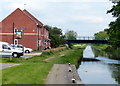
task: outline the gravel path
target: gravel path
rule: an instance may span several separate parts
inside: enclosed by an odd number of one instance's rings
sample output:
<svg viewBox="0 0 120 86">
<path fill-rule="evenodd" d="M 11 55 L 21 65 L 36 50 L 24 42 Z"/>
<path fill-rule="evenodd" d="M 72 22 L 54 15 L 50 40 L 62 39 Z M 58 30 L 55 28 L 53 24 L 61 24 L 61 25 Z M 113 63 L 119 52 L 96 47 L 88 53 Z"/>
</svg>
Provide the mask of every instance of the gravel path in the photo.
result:
<svg viewBox="0 0 120 86">
<path fill-rule="evenodd" d="M 68 66 L 70 65 L 60 64 L 54 64 L 53 68 L 51 70 L 48 75 L 46 82 L 46 84 L 83 84 L 76 71 L 76 69 L 74 65 Z M 75 79 L 75 83 L 72 82 L 73 77 Z M 71 72 L 67 71 L 70 69 L 73 71 Z"/>
<path fill-rule="evenodd" d="M 48 62 L 52 59 L 57 58 L 55 57 L 50 57 L 44 60 L 44 61 Z M 65 55 L 63 54 L 60 55 L 61 57 Z"/>
<path fill-rule="evenodd" d="M 57 57 L 51 57 L 46 59 L 43 61 L 50 62 L 48 61 Z"/>
<path fill-rule="evenodd" d="M 14 66 L 19 65 L 21 64 L 9 63 L 0 63 L 0 70 L 3 69 Z"/>
</svg>

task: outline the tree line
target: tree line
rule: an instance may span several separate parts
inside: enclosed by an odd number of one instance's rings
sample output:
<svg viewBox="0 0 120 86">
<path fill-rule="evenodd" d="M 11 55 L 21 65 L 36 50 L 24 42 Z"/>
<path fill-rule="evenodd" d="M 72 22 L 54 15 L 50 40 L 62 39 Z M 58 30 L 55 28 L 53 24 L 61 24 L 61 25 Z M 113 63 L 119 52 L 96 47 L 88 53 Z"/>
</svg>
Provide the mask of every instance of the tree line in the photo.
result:
<svg viewBox="0 0 120 86">
<path fill-rule="evenodd" d="M 113 7 L 109 10 L 108 9 L 107 14 L 109 13 L 113 14 L 111 15 L 116 18 L 116 20 L 111 22 L 110 21 L 109 27 L 110 28 L 108 28 L 103 31 L 101 31 L 95 34 L 94 35 L 96 39 L 100 39 L 100 37 L 103 38 L 109 39 L 108 40 L 110 44 L 111 46 L 112 44 L 112 47 L 116 48 L 120 48 L 120 1 L 118 2 L 114 2 L 114 3 Z"/>
<path fill-rule="evenodd" d="M 76 32 L 72 30 L 68 30 L 65 34 L 62 33 L 62 29 L 57 27 L 53 27 L 48 25 L 45 25 L 45 27 L 49 32 L 49 37 L 51 40 L 51 47 L 54 48 L 61 46 L 62 46 L 67 43 L 66 40 L 75 40 L 77 36 L 77 33 Z"/>
</svg>

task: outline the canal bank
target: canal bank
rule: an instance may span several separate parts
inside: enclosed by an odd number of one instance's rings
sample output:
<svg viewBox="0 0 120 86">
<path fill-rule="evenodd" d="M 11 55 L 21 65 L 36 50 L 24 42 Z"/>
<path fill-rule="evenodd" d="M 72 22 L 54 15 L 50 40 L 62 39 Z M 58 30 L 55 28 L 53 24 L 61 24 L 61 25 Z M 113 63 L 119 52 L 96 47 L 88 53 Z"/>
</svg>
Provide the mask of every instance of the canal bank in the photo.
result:
<svg viewBox="0 0 120 86">
<path fill-rule="evenodd" d="M 51 70 L 48 75 L 46 82 L 46 84 L 83 84 L 83 83 L 79 77 L 78 73 L 77 73 L 75 65 L 60 64 L 54 64 Z"/>
<path fill-rule="evenodd" d="M 42 52 L 42 54 L 38 56 L 36 56 L 29 58 L 25 59 L 19 58 L 13 58 L 11 62 L 11 63 L 15 62 L 13 63 L 21 63 L 21 65 L 16 66 L 9 68 L 3 69 L 2 72 L 2 83 L 5 84 L 14 84 L 12 83 L 17 84 L 45 84 L 46 79 L 48 74 L 49 74 L 49 72 L 55 63 L 56 64 L 66 64 L 70 63 L 76 66 L 76 68 L 78 64 L 78 60 L 82 58 L 83 56 L 82 57 L 83 49 L 80 47 L 81 48 L 75 47 L 72 49 L 66 49 L 51 51 L 53 50 L 47 51 Z M 9 63 L 7 62 L 10 62 L 9 58 L 2 58 L 1 57 L 2 61 Z M 44 60 L 52 57 L 55 57 L 51 59 L 50 58 L 48 62 L 47 62 Z M 22 75 L 23 77 L 20 76 Z M 28 78 L 29 76 L 29 80 Z"/>
<path fill-rule="evenodd" d="M 120 84 L 120 64 L 118 60 L 113 60 L 108 58 L 108 57 L 101 56 L 95 57 L 95 53 L 92 50 L 91 45 L 88 45 L 84 51 L 83 54 L 83 58 L 93 58 L 98 60 L 100 61 L 83 61 L 81 62 L 79 67 L 78 69 L 78 73 L 83 82 L 83 83 L 88 84 Z M 107 58 L 107 61 L 106 59 Z"/>
<path fill-rule="evenodd" d="M 92 44 L 92 48 L 95 55 L 97 57 L 101 55 L 102 56 L 108 57 L 109 59 L 120 60 L 120 54 L 119 56 L 120 52 L 120 48 L 115 48 L 107 44 Z"/>
</svg>

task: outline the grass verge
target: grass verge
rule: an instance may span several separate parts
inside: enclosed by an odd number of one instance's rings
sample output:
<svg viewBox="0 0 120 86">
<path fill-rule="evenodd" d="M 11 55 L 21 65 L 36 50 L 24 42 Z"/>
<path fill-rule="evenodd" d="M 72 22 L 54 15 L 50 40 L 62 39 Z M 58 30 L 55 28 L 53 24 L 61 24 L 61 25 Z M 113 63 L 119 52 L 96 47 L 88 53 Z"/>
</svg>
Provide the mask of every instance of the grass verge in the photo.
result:
<svg viewBox="0 0 120 86">
<path fill-rule="evenodd" d="M 4 69 L 2 71 L 3 75 L 2 73 L 2 84 L 45 84 L 45 80 L 49 72 L 53 65 L 54 64 L 69 64 L 67 63 L 76 64 L 74 65 L 78 66 L 78 62 L 82 57 L 82 53 L 83 49 L 78 48 L 75 48 L 71 49 L 65 49 L 50 51 L 45 51 L 39 56 L 35 56 L 27 59 L 17 58 L 13 58 L 10 62 L 10 59 L 8 58 L 2 58 L 3 62 L 19 63 L 22 65 L 15 66 L 10 68 Z M 52 59 L 51 58 L 49 62 L 43 61 L 46 59 L 51 57 L 56 57 Z M 61 56 L 62 55 L 64 56 Z"/>
<path fill-rule="evenodd" d="M 47 76 L 46 76 L 50 70 L 52 66 L 52 64 L 48 63 L 24 63 L 18 66 L 15 66 L 11 68 L 4 69 L 3 72 L 3 78 L 2 83 L 5 84 L 43 84 L 44 82 L 44 78 L 45 80 Z"/>
<path fill-rule="evenodd" d="M 97 57 L 99 55 L 109 57 L 111 59 L 120 60 L 120 55 L 119 57 L 120 49 L 120 48 L 115 49 L 115 48 L 109 46 L 109 45 L 104 44 L 101 44 L 97 45 L 92 45 L 92 47 Z"/>
</svg>

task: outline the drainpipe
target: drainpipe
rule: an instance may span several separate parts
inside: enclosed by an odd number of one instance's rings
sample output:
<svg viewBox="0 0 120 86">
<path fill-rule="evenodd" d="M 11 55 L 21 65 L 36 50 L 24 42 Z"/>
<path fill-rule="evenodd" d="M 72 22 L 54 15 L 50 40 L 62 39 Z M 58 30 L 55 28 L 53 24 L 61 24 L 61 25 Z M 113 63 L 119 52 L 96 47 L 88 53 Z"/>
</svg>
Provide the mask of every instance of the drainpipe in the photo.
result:
<svg viewBox="0 0 120 86">
<path fill-rule="evenodd" d="M 42 25 L 38 24 L 37 24 L 38 36 L 38 51 L 39 49 L 39 40 L 40 32 L 40 28 L 42 28 Z"/>
<path fill-rule="evenodd" d="M 13 45 L 14 43 L 14 21 L 13 23 Z"/>
<path fill-rule="evenodd" d="M 38 51 L 39 49 L 39 26 L 38 28 Z"/>
</svg>

